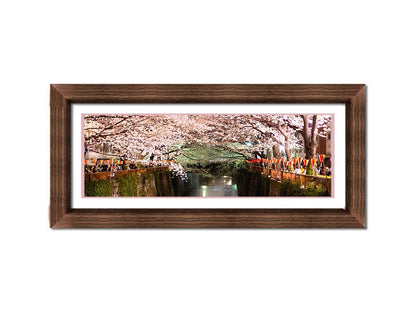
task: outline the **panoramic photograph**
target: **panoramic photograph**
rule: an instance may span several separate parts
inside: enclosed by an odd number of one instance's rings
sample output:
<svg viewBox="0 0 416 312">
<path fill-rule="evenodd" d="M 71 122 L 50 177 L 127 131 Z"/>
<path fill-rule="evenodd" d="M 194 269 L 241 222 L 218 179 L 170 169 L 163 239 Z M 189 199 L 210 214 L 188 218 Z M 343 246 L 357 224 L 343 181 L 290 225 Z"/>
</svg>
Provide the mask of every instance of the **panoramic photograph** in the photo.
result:
<svg viewBox="0 0 416 312">
<path fill-rule="evenodd" d="M 83 166 L 83 182 L 82 197 L 89 197 L 225 197 L 242 196 L 251 197 L 332 197 L 333 164 L 334 159 L 332 138 L 333 126 L 333 114 L 263 114 L 82 114 Z"/>
</svg>

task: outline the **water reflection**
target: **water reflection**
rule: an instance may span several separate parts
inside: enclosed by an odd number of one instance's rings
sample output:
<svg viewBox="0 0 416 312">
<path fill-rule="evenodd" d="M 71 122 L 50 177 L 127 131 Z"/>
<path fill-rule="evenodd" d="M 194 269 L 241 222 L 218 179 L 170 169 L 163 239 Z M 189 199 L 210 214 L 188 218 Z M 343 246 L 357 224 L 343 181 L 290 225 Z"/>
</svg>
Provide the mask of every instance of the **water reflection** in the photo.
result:
<svg viewBox="0 0 416 312">
<path fill-rule="evenodd" d="M 214 177 L 205 175 L 198 173 L 188 173 L 188 180 L 186 184 L 187 194 L 189 196 L 214 197 L 219 197 L 238 196 L 238 191 L 237 184 L 233 183 L 233 178 L 229 176 L 224 176 Z"/>
</svg>

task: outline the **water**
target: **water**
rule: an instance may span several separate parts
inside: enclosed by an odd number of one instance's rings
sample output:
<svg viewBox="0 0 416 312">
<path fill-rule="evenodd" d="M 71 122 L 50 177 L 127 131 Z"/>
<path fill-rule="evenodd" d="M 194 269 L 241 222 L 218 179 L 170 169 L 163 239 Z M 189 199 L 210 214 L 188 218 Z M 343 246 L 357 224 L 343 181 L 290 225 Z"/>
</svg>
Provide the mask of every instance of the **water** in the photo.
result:
<svg viewBox="0 0 416 312">
<path fill-rule="evenodd" d="M 238 196 L 238 189 L 237 185 L 233 180 L 232 176 L 214 176 L 206 175 L 199 173 L 188 173 L 188 180 L 184 184 L 184 195 L 187 196 L 212 197 L 223 197 Z"/>
<path fill-rule="evenodd" d="M 207 197 L 225 197 L 248 196 L 269 196 L 269 179 L 260 173 L 245 171 L 238 171 L 233 175 L 207 174 L 199 172 L 187 172 L 188 179 L 185 181 L 178 177 L 172 178 L 173 186 L 173 194 L 169 196 L 184 196 Z"/>
</svg>

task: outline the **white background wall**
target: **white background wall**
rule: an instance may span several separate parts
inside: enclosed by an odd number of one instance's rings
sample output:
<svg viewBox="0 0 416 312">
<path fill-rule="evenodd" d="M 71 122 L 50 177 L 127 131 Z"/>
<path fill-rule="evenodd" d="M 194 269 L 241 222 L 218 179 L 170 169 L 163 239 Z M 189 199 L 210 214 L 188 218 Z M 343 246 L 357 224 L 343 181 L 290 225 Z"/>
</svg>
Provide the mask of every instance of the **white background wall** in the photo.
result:
<svg viewBox="0 0 416 312">
<path fill-rule="evenodd" d="M 0 23 L 1 138 L 0 297 L 0 310 L 5 311 L 381 311 L 415 311 L 415 262 L 414 145 L 410 136 L 413 119 L 415 70 L 414 9 L 412 1 L 279 1 L 191 1 L 10 1 L 2 3 Z M 48 224 L 49 184 L 49 83 L 368 83 L 368 230 L 50 230 Z M 394 159 L 394 163 L 386 167 L 388 159 Z M 407 170 L 397 170 L 406 164 Z"/>
</svg>

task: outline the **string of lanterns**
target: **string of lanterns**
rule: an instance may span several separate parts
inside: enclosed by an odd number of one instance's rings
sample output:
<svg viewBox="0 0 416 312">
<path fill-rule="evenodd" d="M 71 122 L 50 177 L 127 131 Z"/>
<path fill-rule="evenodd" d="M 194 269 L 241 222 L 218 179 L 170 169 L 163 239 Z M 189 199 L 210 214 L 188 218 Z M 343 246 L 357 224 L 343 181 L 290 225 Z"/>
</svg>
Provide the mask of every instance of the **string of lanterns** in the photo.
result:
<svg viewBox="0 0 416 312">
<path fill-rule="evenodd" d="M 273 158 L 269 160 L 265 158 L 254 159 L 250 160 L 246 160 L 247 163 L 252 164 L 256 164 L 261 163 L 270 165 L 277 164 L 277 165 L 284 164 L 285 167 L 292 167 L 292 163 L 295 167 L 297 164 L 301 165 L 303 164 L 306 168 L 311 160 L 311 166 L 316 166 L 318 159 L 314 158 L 310 160 L 308 159 L 304 159 L 301 157 L 295 158 L 291 161 L 288 161 L 283 157 L 279 159 Z M 103 165 L 103 163 L 107 165 L 126 165 L 133 164 L 135 165 L 140 162 L 126 160 L 108 159 L 105 160 L 101 159 L 97 160 L 95 157 L 94 159 L 85 159 L 85 165 Z M 321 165 L 323 163 L 325 158 L 325 154 L 319 154 L 318 157 Z M 176 163 L 176 160 L 164 160 L 161 162 L 167 164 Z"/>
<path fill-rule="evenodd" d="M 85 165 L 104 165 L 102 164 L 111 165 L 116 165 L 114 164 L 121 165 L 127 165 L 132 164 L 136 165 L 137 164 L 141 162 L 139 162 L 126 160 L 108 159 L 105 160 L 101 159 L 98 160 L 94 158 L 95 159 L 85 159 L 84 161 Z M 164 160 L 163 163 L 169 163 L 167 164 L 174 163 L 175 163 L 175 160 Z"/>
<path fill-rule="evenodd" d="M 303 164 L 306 168 L 308 165 L 310 160 L 308 159 L 304 159 L 301 157 L 295 158 L 291 161 L 288 161 L 283 157 L 280 159 L 273 158 L 269 160 L 264 158 L 258 159 L 246 160 L 247 163 L 252 164 L 260 163 L 267 164 L 271 165 L 274 164 L 280 165 L 282 163 L 286 166 L 284 167 L 289 167 L 293 165 L 296 166 L 297 164 L 301 165 Z M 325 158 L 325 154 L 319 154 L 319 156 L 318 157 L 321 164 L 323 163 Z M 311 166 L 316 166 L 318 158 L 316 158 L 311 159 Z"/>
</svg>

